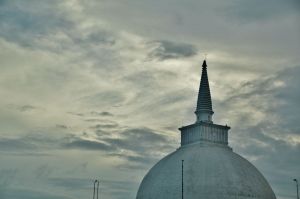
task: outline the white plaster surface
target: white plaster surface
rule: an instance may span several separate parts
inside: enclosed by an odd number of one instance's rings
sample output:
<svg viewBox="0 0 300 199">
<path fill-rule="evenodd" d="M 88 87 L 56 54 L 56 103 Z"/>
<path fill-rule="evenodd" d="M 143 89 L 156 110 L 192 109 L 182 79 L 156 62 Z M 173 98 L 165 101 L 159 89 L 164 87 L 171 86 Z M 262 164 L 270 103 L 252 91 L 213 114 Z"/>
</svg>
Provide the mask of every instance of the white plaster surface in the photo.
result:
<svg viewBox="0 0 300 199">
<path fill-rule="evenodd" d="M 144 178 L 139 188 L 136 199 L 181 199 L 181 160 L 184 160 L 184 199 L 274 199 L 276 198 L 271 188 L 266 180 L 263 176 L 252 164 L 242 157 L 235 153 L 227 146 L 210 143 L 197 143 L 188 145 L 181 147 L 158 162 L 148 173 Z"/>
</svg>

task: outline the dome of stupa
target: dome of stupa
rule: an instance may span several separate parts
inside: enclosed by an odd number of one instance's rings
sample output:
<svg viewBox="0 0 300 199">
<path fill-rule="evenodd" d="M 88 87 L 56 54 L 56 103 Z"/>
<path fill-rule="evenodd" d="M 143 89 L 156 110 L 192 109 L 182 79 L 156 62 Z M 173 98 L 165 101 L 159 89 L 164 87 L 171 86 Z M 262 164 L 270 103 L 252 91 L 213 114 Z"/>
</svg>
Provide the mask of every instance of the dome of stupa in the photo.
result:
<svg viewBox="0 0 300 199">
<path fill-rule="evenodd" d="M 228 144 L 228 132 L 231 127 L 214 124 L 212 120 L 213 113 L 207 71 L 206 61 L 204 61 L 196 111 L 195 111 L 197 119 L 194 124 L 180 128 L 181 134 L 181 146 L 174 152 L 168 155 L 158 162 L 146 175 L 142 181 L 139 188 L 136 199 L 276 199 L 275 195 L 267 181 L 264 177 L 249 161 L 232 151 Z"/>
</svg>

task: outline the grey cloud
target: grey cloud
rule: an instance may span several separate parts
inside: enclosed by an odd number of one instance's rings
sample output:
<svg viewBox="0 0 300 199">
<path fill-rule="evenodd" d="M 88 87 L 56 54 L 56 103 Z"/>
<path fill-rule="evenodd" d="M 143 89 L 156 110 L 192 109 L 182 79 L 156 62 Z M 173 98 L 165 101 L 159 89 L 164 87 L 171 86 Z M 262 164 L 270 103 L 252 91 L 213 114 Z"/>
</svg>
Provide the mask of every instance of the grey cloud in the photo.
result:
<svg viewBox="0 0 300 199">
<path fill-rule="evenodd" d="M 117 138 L 112 138 L 108 132 L 104 131 L 104 133 L 100 132 L 99 133 L 98 141 L 93 141 L 75 137 L 69 138 L 64 139 L 62 146 L 65 149 L 73 149 L 96 150 L 106 152 L 106 155 L 111 156 L 117 156 L 134 162 L 141 163 L 146 163 L 152 161 L 157 158 L 154 158 L 153 149 L 160 148 L 161 152 L 173 150 L 173 146 L 167 137 L 163 135 L 156 133 L 152 130 L 147 128 L 135 128 L 124 130 L 118 133 L 119 137 Z M 126 155 L 126 153 L 122 153 L 123 150 L 134 152 L 137 155 Z M 100 125 L 96 128 L 104 127 Z"/>
<path fill-rule="evenodd" d="M 0 35 L 7 40 L 12 42 L 16 42 L 24 47 L 28 47 L 35 48 L 37 44 L 35 39 L 38 38 L 44 37 L 54 32 L 59 28 L 70 28 L 73 22 L 69 21 L 58 12 L 57 11 L 59 1 L 52 1 L 50 5 L 44 2 L 34 0 L 30 3 L 35 6 L 29 7 L 24 1 L 4 1 L 0 9 L 1 15 L 0 29 L 2 30 Z"/>
<path fill-rule="evenodd" d="M 264 111 L 272 116 L 271 114 L 276 115 L 280 118 L 278 126 L 285 133 L 300 134 L 300 127 L 296 119 L 300 117 L 300 108 L 298 104 L 300 100 L 300 94 L 298 91 L 298 86 L 300 83 L 298 76 L 300 72 L 300 67 L 296 66 L 281 71 L 272 76 L 259 78 L 255 81 L 251 82 L 247 82 L 239 87 L 238 89 L 234 90 L 229 94 L 227 99 L 222 102 L 223 106 L 230 110 L 235 103 L 239 101 L 247 102 L 249 106 L 261 111 Z"/>
<path fill-rule="evenodd" d="M 121 169 L 138 170 L 145 170 L 149 168 L 149 166 L 154 165 L 159 159 L 160 158 L 164 156 L 162 155 L 155 155 L 147 153 L 142 153 L 138 155 L 132 155 L 126 154 L 115 153 L 111 154 L 108 154 L 113 157 L 118 157 L 124 160 L 126 160 L 126 163 L 120 164 L 116 167 Z"/>
<path fill-rule="evenodd" d="M 111 137 L 111 134 L 106 132 L 111 128 L 108 128 L 108 130 L 101 130 L 107 126 L 97 125 L 97 128 L 100 128 L 101 132 L 98 132 L 98 129 L 95 130 L 98 136 L 97 141 L 86 140 L 86 139 L 75 137 L 65 138 L 61 144 L 62 149 L 72 149 L 95 150 L 104 151 L 106 156 L 115 156 L 127 160 L 126 165 L 121 165 L 128 168 L 144 168 L 145 164 L 153 163 L 158 158 L 157 153 L 155 149 L 159 147 L 161 155 L 174 149 L 174 147 L 170 141 L 167 136 L 156 133 L 151 129 L 147 128 L 127 128 L 126 130 L 122 130 L 118 133 L 119 137 L 115 138 Z M 124 150 L 130 153 L 123 153 Z"/>
<path fill-rule="evenodd" d="M 93 118 L 89 119 L 85 119 L 84 121 L 91 122 L 93 123 L 103 121 L 101 119 Z"/>
<path fill-rule="evenodd" d="M 109 118 L 105 116 L 106 117 L 102 117 L 85 119 L 85 121 L 92 122 L 96 122 L 96 124 L 89 127 L 91 129 L 99 129 L 103 128 L 110 129 L 116 128 L 120 126 L 118 122 L 113 118 Z"/>
<path fill-rule="evenodd" d="M 136 110 L 138 110 L 136 114 L 141 113 L 146 113 L 144 112 L 150 113 L 154 116 L 157 116 L 156 115 L 160 117 L 164 116 L 169 118 L 171 114 L 173 114 L 174 109 L 183 105 L 187 102 L 190 102 L 190 98 L 186 97 L 189 96 L 193 96 L 194 92 L 195 91 L 190 88 L 185 88 L 181 89 L 169 91 L 168 91 L 161 93 L 156 93 L 156 94 L 152 96 L 151 100 L 146 99 L 150 97 L 146 96 L 141 96 L 141 99 L 136 99 L 140 102 L 136 108 Z M 156 111 L 158 106 L 160 109 L 160 112 Z"/>
<path fill-rule="evenodd" d="M 197 48 L 194 46 L 190 44 L 182 43 L 178 43 L 170 41 L 164 40 L 159 40 L 161 41 L 156 41 L 149 44 L 156 46 L 149 55 L 149 58 L 152 59 L 165 60 L 169 59 L 173 59 L 186 58 L 191 57 L 197 54 Z"/>
<path fill-rule="evenodd" d="M 20 107 L 19 106 L 19 110 L 22 112 L 33 110 L 37 108 L 38 107 L 36 107 L 29 105 L 25 105 Z"/>
<path fill-rule="evenodd" d="M 109 48 L 115 44 L 117 39 L 115 37 L 113 32 L 100 28 L 96 25 L 87 29 L 83 32 L 78 25 L 79 23 L 78 18 L 74 19 L 73 16 L 74 12 L 70 13 L 64 2 L 55 0 L 53 1 L 42 1 L 32 0 L 30 6 L 23 1 L 17 1 L 4 1 L 0 9 L 1 14 L 0 27 L 1 31 L 0 36 L 7 41 L 21 46 L 27 48 L 55 53 L 59 53 L 76 52 L 78 58 L 77 62 L 87 58 L 99 65 L 99 54 L 107 54 L 102 58 L 101 65 L 104 68 L 104 60 L 106 57 L 109 61 L 109 56 L 107 56 L 110 52 Z"/>
<path fill-rule="evenodd" d="M 297 159 L 300 149 L 300 144 L 293 145 L 286 140 L 279 140 L 272 138 L 272 135 L 269 131 L 267 135 L 264 128 L 265 124 L 261 124 L 262 127 L 258 128 L 254 127 L 249 128 L 242 131 L 245 135 L 240 139 L 241 144 L 243 139 L 248 141 L 242 143 L 244 144 L 235 145 L 234 149 L 245 156 L 250 158 L 254 156 L 256 158 L 252 161 L 266 177 L 270 182 L 278 197 L 286 196 L 292 198 L 293 186 L 290 186 L 294 177 L 300 176 L 299 167 L 300 161 L 298 157 Z M 240 129 L 236 128 L 232 133 L 236 132 L 236 131 Z"/>
<path fill-rule="evenodd" d="M 299 74 L 300 72 L 300 66 L 296 66 L 298 67 L 294 67 L 287 69 L 286 69 L 279 73 L 278 76 L 275 80 L 279 81 L 283 81 L 286 85 L 282 88 L 276 89 L 274 93 L 275 93 L 274 98 L 279 98 L 277 99 L 281 102 L 280 105 L 274 108 L 275 113 L 279 115 L 281 119 L 280 121 L 280 125 L 289 130 L 289 133 L 296 134 L 300 135 L 300 126 L 299 122 L 300 114 L 300 108 L 299 104 L 300 98 L 300 94 L 298 85 L 300 85 L 300 80 L 297 74 Z"/>
<path fill-rule="evenodd" d="M 116 40 L 112 34 L 112 33 L 104 31 L 105 30 L 101 31 L 97 30 L 99 31 L 94 31 L 89 34 L 85 38 L 78 39 L 74 41 L 76 42 L 80 41 L 78 42 L 89 44 L 89 43 L 98 44 L 105 44 L 111 46 L 115 44 L 116 42 Z"/>
<path fill-rule="evenodd" d="M 290 14 L 298 12 L 300 8 L 300 2 L 297 0 L 289 0 L 285 1 L 279 0 L 268 0 L 264 1 L 254 0 L 250 1 L 244 0 L 234 0 L 232 3 L 226 10 L 229 16 L 231 16 L 231 19 L 238 20 L 242 22 L 256 22 L 258 21 L 272 19 L 281 17 L 283 15 L 290 15 Z"/>
<path fill-rule="evenodd" d="M 156 146 L 160 146 L 164 147 L 163 145 L 165 144 L 165 148 L 169 146 L 167 137 L 163 135 L 156 133 L 153 132 L 153 130 L 146 128 L 139 128 L 135 129 L 127 129 L 119 134 L 123 137 L 119 139 L 111 138 L 104 138 L 104 142 L 105 141 L 122 149 L 125 149 L 135 151 L 138 153 L 143 153 L 147 152 L 150 148 L 155 148 Z"/>
<path fill-rule="evenodd" d="M 231 130 L 231 143 L 235 151 L 242 154 L 250 159 L 254 158 L 252 161 L 265 175 L 278 195 L 283 197 L 291 197 L 292 187 L 286 186 L 293 177 L 300 176 L 298 166 L 300 163 L 299 155 L 300 147 L 299 141 L 294 143 L 288 137 L 300 135 L 300 126 L 298 120 L 300 116 L 299 102 L 300 98 L 298 86 L 300 82 L 298 75 L 300 72 L 300 66 L 288 68 L 266 77 L 257 78 L 256 81 L 247 82 L 228 94 L 228 98 L 221 102 L 221 106 L 223 106 L 223 110 L 240 110 L 238 120 Z M 253 117 L 256 118 L 250 112 L 242 112 L 244 108 L 239 106 L 251 107 L 251 111 L 263 112 L 266 115 L 255 124 L 252 123 Z M 227 113 L 227 117 L 232 117 L 231 112 Z M 245 102 L 246 104 L 239 105 L 239 102 Z"/>
<path fill-rule="evenodd" d="M 152 130 L 148 128 L 138 128 L 134 129 L 130 129 L 126 130 L 123 132 L 121 133 L 128 139 L 132 140 L 136 142 L 144 141 L 154 143 L 166 142 L 168 141 L 166 136 L 162 135 L 163 134 L 156 133 Z"/>
<path fill-rule="evenodd" d="M 67 112 L 69 114 L 81 117 L 85 115 L 82 113 L 70 112 L 71 111 Z"/>
<path fill-rule="evenodd" d="M 299 145 L 280 140 L 279 133 L 289 136 L 299 136 L 299 81 L 297 76 L 300 72 L 297 68 L 289 69 L 268 78 L 258 78 L 235 89 L 236 82 L 231 73 L 256 76 L 261 72 L 272 74 L 280 63 L 295 63 L 298 58 L 298 25 L 293 20 L 298 14 L 298 7 L 290 0 L 279 2 L 279 0 L 259 2 L 255 0 L 250 2 L 242 0 L 224 1 L 177 1 L 164 0 L 159 3 L 152 1 L 107 1 L 100 3 L 95 1 L 44 1 L 34 0 L 29 3 L 21 0 L 14 1 L 0 0 L 1 8 L 0 37 L 5 43 L 3 50 L 15 44 L 20 46 L 11 48 L 13 60 L 18 60 L 18 50 L 30 53 L 42 52 L 44 56 L 57 61 L 50 66 L 51 70 L 44 70 L 44 65 L 33 59 L 34 67 L 24 67 L 24 71 L 37 75 L 26 75 L 26 85 L 30 89 L 24 89 L 13 81 L 6 83 L 11 92 L 24 91 L 24 101 L 32 95 L 35 101 L 41 100 L 33 87 L 43 88 L 43 94 L 49 94 L 49 101 L 42 101 L 46 107 L 52 104 L 53 95 L 57 100 L 63 114 L 70 110 L 81 110 L 69 113 L 72 125 L 67 120 L 51 123 L 51 127 L 58 125 L 53 132 L 45 130 L 41 133 L 48 136 L 26 136 L 14 138 L 5 137 L 0 140 L 1 155 L 20 161 L 25 154 L 34 156 L 60 153 L 62 155 L 68 154 L 70 149 L 100 151 L 107 155 L 122 158 L 124 163 L 117 170 L 126 170 L 126 175 L 130 176 L 129 172 L 148 168 L 163 155 L 174 150 L 179 142 L 164 134 L 163 128 L 167 128 L 166 132 L 176 131 L 182 116 L 183 108 L 194 96 L 194 88 L 184 88 L 182 84 L 174 85 L 184 73 L 195 74 L 187 67 L 183 67 L 183 71 L 165 67 L 165 60 L 175 61 L 181 59 L 192 63 L 198 52 L 196 45 L 212 53 L 216 62 L 223 67 L 222 80 L 225 74 L 230 77 L 221 83 L 234 85 L 232 91 L 224 89 L 227 102 L 216 101 L 216 116 L 232 121 L 233 117 L 240 117 L 231 132 L 231 140 L 234 150 L 250 158 L 268 178 L 279 196 L 290 197 L 294 186 L 290 180 L 291 176 L 299 176 L 298 162 Z M 137 188 L 130 178 L 127 182 L 104 182 L 107 198 L 133 198 Z M 45 198 L 67 198 L 69 197 L 29 190 L 8 190 L 0 198 L 20 198 L 24 199 Z M 74 175 L 74 184 L 68 179 L 50 179 L 50 185 L 59 184 L 71 194 L 75 192 L 72 187 L 84 188 L 85 184 L 75 175 L 84 175 L 82 171 L 68 173 Z M 35 131 L 48 126 L 48 122 L 40 123 L 44 115 L 37 114 L 38 120 L 33 117 L 22 121 Z M 264 117 L 258 124 L 252 124 L 253 114 L 246 111 L 250 107 L 255 111 L 265 112 L 272 119 L 274 114 L 279 117 L 279 122 Z M 34 105 L 26 104 L 18 110 L 19 118 L 28 113 L 35 113 Z M 51 169 L 43 165 L 35 172 L 41 178 L 46 178 Z M 76 132 L 87 131 L 79 137 L 74 135 L 66 135 L 71 128 L 65 129 L 71 125 Z M 151 128 L 133 128 L 142 121 L 145 127 L 150 117 Z M 21 183 L 28 188 L 32 182 L 29 176 Z M 12 68 L 13 74 L 22 73 L 9 62 L 7 68 Z M 287 84 L 283 87 L 273 86 L 277 79 Z M 101 28 L 102 23 L 112 28 L 111 32 Z M 129 118 L 126 122 L 127 126 L 121 126 L 125 116 Z M 134 93 L 134 97 L 127 99 L 128 91 Z M 132 52 L 129 59 L 127 53 L 133 49 L 140 53 Z M 123 40 L 118 33 L 126 36 L 130 40 Z M 88 9 L 82 4 L 89 4 L 94 9 Z M 121 121 L 114 126 L 112 122 L 103 120 Z M 68 2 L 69 8 L 62 6 L 63 2 Z M 51 161 L 46 156 L 38 160 Z M 149 64 L 162 66 L 159 70 Z M 76 71 L 79 76 L 67 75 Z M 17 131 L 23 135 L 29 133 L 21 130 Z M 122 89 L 114 87 L 121 82 Z M 65 164 L 52 162 L 64 168 Z M 102 110 L 96 113 L 91 113 L 91 110 Z M 232 57 L 238 58 L 233 61 L 227 61 Z M 95 140 L 86 140 L 92 135 Z M 54 85 L 56 89 L 46 90 Z M 57 88 L 62 91 L 63 95 L 57 92 Z M 60 187 L 55 186 L 54 194 Z M 143 40 L 138 45 L 135 40 Z M 221 72 L 219 67 L 213 72 Z M 51 118 L 60 112 L 52 113 Z M 60 59 L 66 59 L 61 65 Z M 102 171 L 96 170 L 91 175 Z M 230 66 L 224 64 L 235 62 Z M 137 62 L 140 69 L 135 68 Z M 81 121 L 94 122 L 88 124 Z M 11 78 L 4 72 L 5 77 Z M 14 157 L 16 153 L 21 157 Z M 244 102 L 240 107 L 239 102 Z"/>
<path fill-rule="evenodd" d="M 65 125 L 61 124 L 57 124 L 56 127 L 56 128 L 63 129 L 67 129 L 69 128 Z"/>
<path fill-rule="evenodd" d="M 111 131 L 114 130 L 120 130 L 118 129 L 122 128 L 115 120 L 111 119 L 85 119 L 85 121 L 91 122 L 95 124 L 89 127 L 89 129 L 96 131 L 102 132 L 106 132 L 105 134 L 113 132 Z"/>
<path fill-rule="evenodd" d="M 48 131 L 43 131 L 45 132 L 40 132 L 30 133 L 25 136 L 22 136 L 18 138 L 26 143 L 29 143 L 35 146 L 39 151 L 49 149 L 53 149 L 58 148 L 60 141 L 66 139 L 71 139 L 69 138 L 74 136 L 72 134 L 62 135 L 57 135 L 53 134 L 56 132 Z"/>
<path fill-rule="evenodd" d="M 116 123 L 112 124 L 98 124 L 94 126 L 90 127 L 93 129 L 100 129 L 105 128 L 106 129 L 117 128 L 119 125 Z"/>
<path fill-rule="evenodd" d="M 112 145 L 108 143 L 103 142 L 103 140 L 95 141 L 87 140 L 74 135 L 73 134 L 63 135 L 59 137 L 53 137 L 45 136 L 34 134 L 30 134 L 30 135 L 13 138 L 9 138 L 5 137 L 0 138 L 0 151 L 5 153 L 9 153 L 11 155 L 20 155 L 47 156 L 50 154 L 46 153 L 42 153 L 43 151 L 51 149 L 69 149 L 96 150 L 100 150 L 108 152 L 110 151 L 112 152 L 117 150 L 117 146 Z M 83 137 L 87 137 L 86 133 L 83 133 Z M 110 135 L 107 132 L 106 135 Z M 95 130 L 98 131 L 98 129 Z"/>
<path fill-rule="evenodd" d="M 142 92 L 138 94 L 145 95 L 145 93 L 151 92 L 151 93 L 159 91 L 163 85 L 167 82 L 175 81 L 178 76 L 178 74 L 172 71 L 168 71 L 161 69 L 163 70 L 154 71 L 146 70 L 135 72 L 129 75 L 123 77 L 124 81 L 131 83 L 129 84 L 135 87 L 139 87 L 139 90 Z"/>
<path fill-rule="evenodd" d="M 10 104 L 6 106 L 9 108 L 14 109 L 21 112 L 28 112 L 33 111 L 38 109 L 41 110 L 42 108 L 32 105 L 29 104 L 23 105 Z"/>
<path fill-rule="evenodd" d="M 44 132 L 48 134 L 46 134 L 31 133 L 24 136 L 20 136 L 12 138 L 8 137 L 0 137 L 0 151 L 5 153 L 9 153 L 11 155 L 18 155 L 23 156 L 27 155 L 32 156 L 47 156 L 51 155 L 49 153 L 45 153 L 46 150 L 59 149 L 60 149 L 62 144 L 66 144 L 68 147 L 72 147 L 72 144 L 69 142 L 76 138 L 75 136 L 71 134 L 59 136 L 51 136 L 47 135 L 52 132 Z"/>
<path fill-rule="evenodd" d="M 180 90 L 171 91 L 167 93 L 156 101 L 157 103 L 158 104 L 163 107 L 167 107 L 169 105 L 173 105 L 177 103 L 183 102 L 189 99 L 185 96 L 189 93 L 191 93 L 192 89 L 185 88 Z"/>
<path fill-rule="evenodd" d="M 28 142 L 22 138 L 2 138 L 4 137 L 0 138 L 0 150 L 3 151 L 18 151 L 29 150 L 33 150 L 37 148 L 35 144 Z"/>
<path fill-rule="evenodd" d="M 152 130 L 147 128 L 138 128 L 134 129 L 128 129 L 120 133 L 121 138 L 102 138 L 105 142 L 109 143 L 119 149 L 118 150 L 107 155 L 116 156 L 127 160 L 127 164 L 119 165 L 126 168 L 137 169 L 145 169 L 145 166 L 151 163 L 152 165 L 160 157 L 166 153 L 174 150 L 174 147 L 170 141 L 166 136 L 156 133 Z M 130 151 L 130 153 L 124 153 L 120 151 Z M 161 152 L 156 151 L 157 148 L 159 148 Z M 131 155 L 133 151 L 135 155 Z"/>
<path fill-rule="evenodd" d="M 146 1 L 128 1 L 122 6 L 117 6 L 121 3 L 120 1 L 108 2 L 104 5 L 95 3 L 84 3 L 80 4 L 85 8 L 86 13 L 93 13 L 94 16 L 110 21 L 111 25 L 119 29 L 126 30 L 156 41 L 165 40 L 184 42 L 194 44 L 208 52 L 219 52 L 227 54 L 231 56 L 248 58 L 251 57 L 267 65 L 274 59 L 280 60 L 279 56 L 289 58 L 293 57 L 297 58 L 299 51 L 299 41 L 298 43 L 299 28 L 297 15 L 299 16 L 297 0 L 267 0 L 263 2 L 256 0 L 252 1 L 242 0 L 233 0 L 222 2 L 217 0 L 207 1 L 197 1 L 193 0 L 184 2 L 178 1 L 162 0 L 159 7 L 156 2 Z M 254 23 L 245 25 L 242 23 L 247 23 L 250 21 Z M 260 18 L 254 18 L 258 15 L 264 15 Z M 243 12 L 248 16 L 242 17 Z M 266 13 L 268 20 L 263 20 L 267 17 L 263 14 Z M 178 17 L 180 20 L 180 25 L 178 25 Z M 135 16 L 139 16 L 138 21 Z"/>
<path fill-rule="evenodd" d="M 115 116 L 111 113 L 106 111 L 101 112 L 93 111 L 92 110 L 91 115 L 100 116 L 108 116 L 106 117 L 111 116 Z"/>
<path fill-rule="evenodd" d="M 109 121 L 104 119 L 104 118 L 106 118 L 113 117 L 114 115 L 113 113 L 106 111 L 99 112 L 97 111 L 93 111 L 86 113 L 82 113 L 72 112 L 71 111 L 67 112 L 68 114 L 80 117 L 88 118 L 83 120 L 86 120 L 84 121 L 93 122 L 102 122 Z M 88 98 L 90 97 L 85 97 Z M 88 100 L 90 100 L 89 98 Z M 103 119 L 101 119 L 102 117 Z"/>
<path fill-rule="evenodd" d="M 83 101 L 88 104 L 92 105 L 93 107 L 95 106 L 110 107 L 121 103 L 124 102 L 125 98 L 125 94 L 118 91 L 108 90 L 110 91 L 104 91 L 91 95 L 80 98 L 79 100 Z"/>
</svg>

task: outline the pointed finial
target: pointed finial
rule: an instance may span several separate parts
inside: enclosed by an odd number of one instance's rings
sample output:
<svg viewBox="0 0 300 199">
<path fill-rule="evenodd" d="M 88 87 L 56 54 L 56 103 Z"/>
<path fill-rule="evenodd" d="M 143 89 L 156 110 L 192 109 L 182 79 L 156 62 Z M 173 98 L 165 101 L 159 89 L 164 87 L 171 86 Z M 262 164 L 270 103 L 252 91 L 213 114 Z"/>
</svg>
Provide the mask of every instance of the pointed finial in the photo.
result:
<svg viewBox="0 0 300 199">
<path fill-rule="evenodd" d="M 203 67 L 207 68 L 205 67 L 207 67 L 206 60 L 204 60 L 202 66 Z"/>
<path fill-rule="evenodd" d="M 204 54 L 204 58 L 203 62 L 202 67 L 207 67 L 206 61 L 207 57 L 208 54 L 206 53 Z"/>
</svg>

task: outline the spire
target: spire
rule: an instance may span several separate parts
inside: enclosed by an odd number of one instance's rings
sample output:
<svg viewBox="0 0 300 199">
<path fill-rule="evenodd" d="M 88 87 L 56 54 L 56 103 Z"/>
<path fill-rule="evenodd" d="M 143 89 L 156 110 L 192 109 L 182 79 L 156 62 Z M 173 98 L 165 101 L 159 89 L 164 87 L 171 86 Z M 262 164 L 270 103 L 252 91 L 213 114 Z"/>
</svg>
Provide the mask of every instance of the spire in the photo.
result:
<svg viewBox="0 0 300 199">
<path fill-rule="evenodd" d="M 198 122 L 202 121 L 212 123 L 212 116 L 214 112 L 213 113 L 212 107 L 212 103 L 210 91 L 208 78 L 207 71 L 207 67 L 206 60 L 204 60 L 202 66 L 202 73 L 199 90 L 198 96 L 197 107 L 195 113 L 197 117 L 197 122 Z"/>
<path fill-rule="evenodd" d="M 197 107 L 195 112 L 197 119 L 195 123 L 190 125 L 179 128 L 181 132 L 181 146 L 182 146 L 198 142 L 201 143 L 215 143 L 227 146 L 228 144 L 228 131 L 230 127 L 226 125 L 226 126 L 221 125 L 213 124 L 212 120 L 212 116 L 214 113 L 212 109 L 212 104 L 210 91 L 208 78 L 207 71 L 207 65 L 205 59 L 202 66 L 202 74 L 201 78 L 199 91 L 198 96 Z"/>
</svg>

